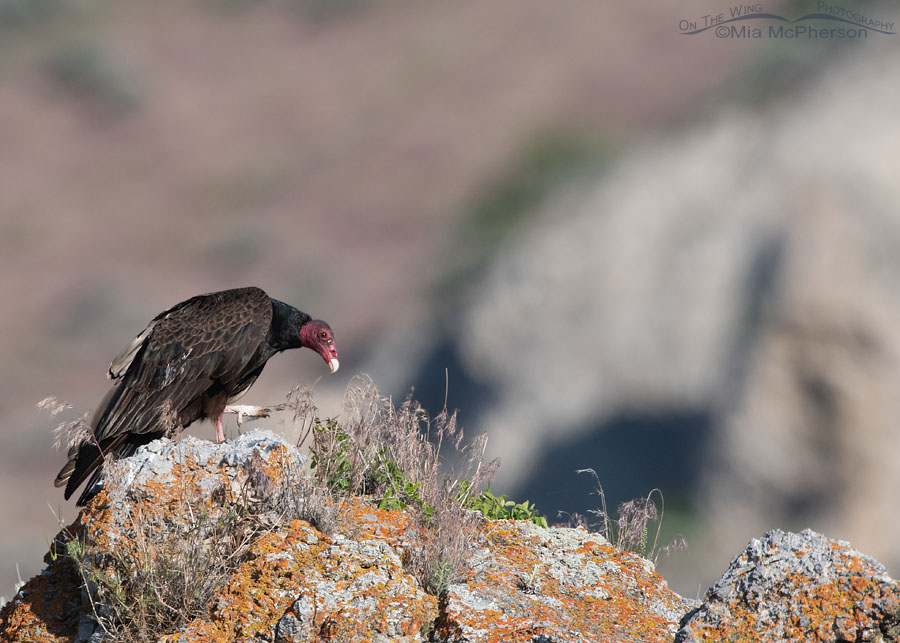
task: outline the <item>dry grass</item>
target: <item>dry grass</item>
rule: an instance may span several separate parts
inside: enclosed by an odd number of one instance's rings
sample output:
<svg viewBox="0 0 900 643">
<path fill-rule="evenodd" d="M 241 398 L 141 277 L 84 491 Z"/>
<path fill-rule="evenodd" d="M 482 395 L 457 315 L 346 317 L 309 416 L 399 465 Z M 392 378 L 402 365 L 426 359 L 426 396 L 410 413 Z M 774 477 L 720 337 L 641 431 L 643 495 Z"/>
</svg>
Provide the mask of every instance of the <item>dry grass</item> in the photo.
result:
<svg viewBox="0 0 900 643">
<path fill-rule="evenodd" d="M 68 450 L 85 440 L 92 439 L 93 434 L 90 424 L 91 412 L 85 412 L 80 417 L 59 423 L 53 430 L 53 449 L 64 448 Z M 54 396 L 50 396 L 43 399 L 36 404 L 38 409 L 54 417 L 67 410 L 73 408 L 71 404 Z"/>
<path fill-rule="evenodd" d="M 661 547 L 659 541 L 664 513 L 664 498 L 662 492 L 657 488 L 650 491 L 646 497 L 635 499 L 619 504 L 615 519 L 608 513 L 604 491 L 596 471 L 589 468 L 575 471 L 589 474 L 594 478 L 596 485 L 594 493 L 600 497 L 601 509 L 589 511 L 600 519 L 599 532 L 614 546 L 625 551 L 632 551 L 657 563 L 660 555 L 668 555 L 674 551 L 686 549 L 688 544 L 682 535 L 676 536 L 670 544 Z M 575 525 L 589 528 L 588 522 L 583 516 L 576 514 L 570 519 Z"/>
</svg>

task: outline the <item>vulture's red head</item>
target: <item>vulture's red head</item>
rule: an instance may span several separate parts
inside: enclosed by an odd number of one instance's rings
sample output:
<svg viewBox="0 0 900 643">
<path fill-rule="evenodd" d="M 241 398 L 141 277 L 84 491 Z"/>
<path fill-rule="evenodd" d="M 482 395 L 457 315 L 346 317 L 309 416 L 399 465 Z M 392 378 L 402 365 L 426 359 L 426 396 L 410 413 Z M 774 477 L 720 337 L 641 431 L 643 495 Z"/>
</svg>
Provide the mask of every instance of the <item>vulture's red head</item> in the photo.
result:
<svg viewBox="0 0 900 643">
<path fill-rule="evenodd" d="M 301 326 L 299 334 L 302 346 L 309 348 L 317 352 L 324 360 L 328 365 L 332 373 L 336 372 L 339 367 L 338 355 L 332 330 L 326 322 L 319 320 L 311 320 Z"/>
</svg>

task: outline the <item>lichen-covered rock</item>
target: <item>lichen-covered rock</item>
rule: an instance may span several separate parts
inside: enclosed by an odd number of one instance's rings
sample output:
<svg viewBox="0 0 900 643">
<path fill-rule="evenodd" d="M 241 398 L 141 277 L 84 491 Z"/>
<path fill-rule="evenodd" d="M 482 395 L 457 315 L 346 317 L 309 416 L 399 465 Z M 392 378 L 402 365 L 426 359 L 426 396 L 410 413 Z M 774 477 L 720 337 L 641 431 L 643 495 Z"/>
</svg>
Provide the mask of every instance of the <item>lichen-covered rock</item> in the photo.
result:
<svg viewBox="0 0 900 643">
<path fill-rule="evenodd" d="M 304 643 L 308 641 L 363 641 L 381 638 L 397 641 L 423 641 L 421 633 L 437 616 L 437 600 L 423 592 L 414 578 L 403 570 L 400 556 L 385 542 L 375 537 L 351 540 L 341 536 L 329 537 L 302 521 L 293 521 L 286 529 L 264 535 L 253 546 L 248 561 L 241 565 L 215 598 L 208 618 L 197 620 L 169 640 L 195 641 L 204 637 L 224 641 L 260 637 L 280 643 Z"/>
<path fill-rule="evenodd" d="M 225 445 L 189 437 L 179 442 L 159 440 L 140 448 L 134 456 L 120 461 L 109 471 L 107 481 L 73 524 L 65 528 L 55 539 L 45 560 L 48 566 L 43 573 L 30 580 L 0 614 L 0 641 L 85 641 L 102 637 L 102 629 L 96 632 L 91 619 L 83 617 L 95 607 L 103 611 L 106 606 L 90 604 L 95 597 L 82 590 L 85 581 L 66 549 L 72 544 L 81 543 L 109 559 L 131 561 L 138 568 L 151 564 L 155 546 L 182 547 L 182 536 L 190 534 L 199 541 L 215 536 L 220 519 L 229 512 L 229 503 L 240 497 L 251 502 L 273 486 L 273 480 L 300 467 L 302 456 L 281 438 L 268 431 L 252 431 Z"/>
<path fill-rule="evenodd" d="M 897 641 L 900 636 L 900 588 L 879 563 L 851 548 L 847 542 L 831 540 L 810 530 L 797 534 L 774 530 L 751 541 L 743 553 L 734 559 L 725 574 L 708 592 L 701 606 L 686 615 L 676 638 L 677 643 L 692 643 L 704 641 L 742 641 L 764 643 L 769 641 L 850 642 L 876 642 Z"/>
<path fill-rule="evenodd" d="M 542 641 L 585 643 L 596 641 L 648 643 L 671 641 L 680 618 L 689 607 L 654 571 L 650 562 L 634 554 L 618 550 L 599 535 L 580 529 L 541 528 L 528 521 L 487 521 L 480 536 L 482 546 L 470 560 L 470 569 L 464 583 L 451 585 L 442 600 L 442 611 L 437 630 L 437 640 L 455 643 L 522 642 Z"/>
<path fill-rule="evenodd" d="M 0 609 L 0 642 L 5 643 L 28 641 L 35 643 L 69 643 L 76 633 L 81 612 L 80 589 L 81 580 L 72 562 L 64 557 L 48 558 L 48 566 L 42 573 L 29 580 L 19 591 L 14 598 Z"/>
<path fill-rule="evenodd" d="M 194 439 L 153 442 L 110 469 L 104 488 L 53 542 L 44 572 L 29 581 L 0 612 L 0 642 L 89 643 L 112 640 L 96 618 L 113 629 L 142 617 L 144 628 L 132 638 L 170 643 L 247 641 L 277 643 L 337 642 L 406 643 L 658 643 L 676 641 L 896 641 L 900 625 L 900 590 L 879 564 L 840 543 L 807 531 L 799 535 L 773 531 L 751 544 L 697 607 L 673 593 L 642 557 L 614 548 L 600 536 L 581 529 L 541 528 L 528 521 L 479 521 L 468 540 L 472 546 L 466 567 L 438 598 L 427 593 L 411 571 L 433 533 L 407 511 L 383 511 L 357 497 L 326 508 L 335 510 L 337 528 L 327 534 L 291 513 L 299 506 L 306 512 L 298 449 L 272 433 L 254 430 L 225 445 Z M 128 612 L 143 600 L 147 609 L 161 604 L 177 608 L 155 620 L 145 612 Z M 110 602 L 109 587 L 118 592 L 120 604 Z"/>
</svg>

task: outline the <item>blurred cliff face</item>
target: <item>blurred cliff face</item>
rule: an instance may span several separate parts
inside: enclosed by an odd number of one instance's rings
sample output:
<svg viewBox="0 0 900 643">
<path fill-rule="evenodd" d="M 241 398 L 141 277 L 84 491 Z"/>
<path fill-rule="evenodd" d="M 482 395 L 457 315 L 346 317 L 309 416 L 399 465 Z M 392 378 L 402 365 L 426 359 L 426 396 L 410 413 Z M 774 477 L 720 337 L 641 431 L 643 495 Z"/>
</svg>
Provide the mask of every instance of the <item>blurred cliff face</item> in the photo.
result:
<svg viewBox="0 0 900 643">
<path fill-rule="evenodd" d="M 822 72 L 818 50 L 684 37 L 676 31 L 679 18 L 708 12 L 702 1 L 670 8 L 510 0 L 468 7 L 391 2 L 241 1 L 76 4 L 48 0 L 0 3 L 0 299 L 0 401 L 8 443 L 0 458 L 0 512 L 18 517 L 16 527 L 0 531 L 0 594 L 15 581 L 15 563 L 31 576 L 57 523 L 46 505 L 61 506 L 51 481 L 63 455 L 50 449 L 52 419 L 35 413 L 34 403 L 50 394 L 69 400 L 78 414 L 94 408 L 108 385 L 103 376 L 110 359 L 159 311 L 193 294 L 252 283 L 333 323 L 346 356 L 340 375 L 315 384 L 320 407 L 337 414 L 346 378 L 365 369 L 383 389 L 405 394 L 410 386 L 442 403 L 445 367 L 450 369 L 450 399 L 470 433 L 490 430 L 492 454 L 504 458 L 497 491 L 553 489 L 542 508 L 552 518 L 562 496 L 588 496 L 589 485 L 570 486 L 573 469 L 592 465 L 624 500 L 660 485 L 668 498 L 701 497 L 698 507 L 731 507 L 749 521 L 776 519 L 797 503 L 783 502 L 769 515 L 770 499 L 803 490 L 803 505 L 841 522 L 857 487 L 824 476 L 820 463 L 841 452 L 844 473 L 869 460 L 845 427 L 871 421 L 873 443 L 887 428 L 891 362 L 877 367 L 821 337 L 843 337 L 884 361 L 891 308 L 885 290 L 890 270 L 892 145 L 888 88 L 867 86 L 890 62 L 890 44 L 829 52 L 834 71 Z M 246 401 L 271 404 L 320 365 L 286 358 L 274 359 Z M 746 448 L 785 450 L 760 432 L 788 437 L 803 466 L 788 477 L 780 459 Z M 825 446 L 816 441 L 826 409 L 840 409 Z M 840 111 L 861 112 L 857 137 L 838 123 Z M 722 548 L 732 553 L 759 529 L 754 524 Z M 848 390 L 871 391 L 873 401 L 846 405 Z M 837 330 L 805 332 L 810 319 Z M 770 369 L 796 384 L 793 390 L 768 376 Z M 789 376 L 799 359 L 812 377 Z M 597 436 L 601 450 L 584 448 L 583 436 Z M 858 87 L 855 103 L 837 84 Z M 853 543 L 890 560 L 870 542 Z M 834 378 L 817 375 L 850 364 Z"/>
<path fill-rule="evenodd" d="M 766 110 L 724 109 L 716 119 L 626 155 L 602 180 L 547 204 L 538 220 L 499 255 L 465 300 L 463 322 L 451 336 L 465 370 L 492 393 L 474 424 L 489 431 L 498 453 L 518 452 L 515 462 L 504 461 L 501 481 L 526 478 L 521 493 L 546 509 L 584 510 L 572 496 L 576 468 L 597 467 L 603 484 L 641 494 L 655 486 L 688 496 L 700 522 L 689 542 L 706 563 L 725 556 L 753 533 L 773 526 L 817 528 L 866 547 L 895 566 L 900 564 L 896 543 L 900 449 L 900 349 L 898 285 L 900 281 L 900 189 L 896 180 L 900 131 L 894 123 L 900 92 L 882 81 L 898 71 L 896 41 L 880 49 L 838 61 L 800 94 L 775 100 Z"/>
</svg>

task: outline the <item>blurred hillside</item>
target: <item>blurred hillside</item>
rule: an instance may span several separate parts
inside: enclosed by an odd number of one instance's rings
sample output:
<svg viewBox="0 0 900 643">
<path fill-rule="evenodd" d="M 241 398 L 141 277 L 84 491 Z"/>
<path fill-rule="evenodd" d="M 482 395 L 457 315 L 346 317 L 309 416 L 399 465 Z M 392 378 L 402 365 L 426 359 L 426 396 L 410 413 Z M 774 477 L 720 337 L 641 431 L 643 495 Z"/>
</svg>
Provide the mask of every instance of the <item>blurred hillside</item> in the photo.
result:
<svg viewBox="0 0 900 643">
<path fill-rule="evenodd" d="M 862 55 L 831 59 L 828 73 L 760 108 L 726 105 L 713 119 L 632 149 L 600 180 L 548 201 L 537 220 L 493 258 L 482 279 L 464 297 L 462 323 L 447 333 L 447 341 L 485 400 L 473 424 L 489 431 L 497 453 L 518 453 L 501 471 L 497 482 L 521 481 L 514 495 L 531 498 L 540 507 L 583 513 L 600 502 L 587 494 L 593 480 L 579 480 L 574 470 L 593 466 L 608 493 L 617 498 L 641 496 L 654 487 L 663 489 L 676 525 L 687 531 L 691 552 L 664 563 L 704 576 L 711 563 L 726 564 L 728 552 L 756 528 L 827 529 L 900 567 L 898 500 L 894 491 L 900 484 L 900 335 L 897 330 L 900 317 L 900 193 L 895 174 L 900 165 L 899 90 L 883 80 L 900 73 L 900 42 L 893 40 Z M 695 525 L 678 525 L 684 509 L 701 519 Z"/>
<path fill-rule="evenodd" d="M 891 40 L 824 47 L 685 37 L 677 32 L 678 19 L 708 12 L 701 1 L 672 7 L 508 0 L 464 6 L 443 3 L 208 0 L 204 3 L 6 2 L 0 4 L 0 291 L 0 398 L 6 447 L 0 451 L 0 512 L 13 518 L 0 533 L 0 594 L 10 595 L 18 561 L 23 578 L 32 575 L 57 525 L 48 504 L 70 521 L 76 511 L 51 484 L 63 455 L 50 449 L 54 419 L 37 414 L 33 404 L 51 393 L 72 402 L 77 413 L 93 409 L 105 390 L 108 360 L 160 310 L 196 293 L 252 283 L 328 322 L 336 329 L 343 368 L 331 378 L 312 354 L 275 358 L 244 401 L 276 402 L 298 381 L 315 382 L 320 406 L 337 414 L 346 380 L 361 370 L 401 396 L 414 384 L 433 407 L 443 402 L 445 368 L 450 369 L 450 400 L 469 432 L 492 431 L 491 451 L 505 460 L 496 490 L 524 492 L 546 512 L 581 510 L 556 499 L 575 496 L 596 507 L 587 481 L 573 479 L 572 469 L 593 465 L 619 501 L 658 485 L 686 513 L 700 493 L 709 462 L 727 462 L 727 429 L 739 426 L 737 394 L 711 395 L 712 385 L 750 353 L 729 359 L 748 291 L 740 289 L 759 246 L 745 247 L 748 229 L 766 228 L 786 202 L 814 217 L 795 195 L 772 192 L 733 203 L 728 189 L 780 159 L 779 173 L 829 156 L 846 141 L 822 137 L 837 121 L 803 129 L 804 117 L 841 93 L 820 88 L 833 62 L 889 60 Z M 872 134 L 851 157 L 837 155 L 828 176 L 892 177 L 896 156 L 867 157 L 868 146 L 894 144 Z M 555 447 L 579 435 L 608 436 L 601 451 L 618 453 L 614 461 L 576 462 Z M 671 441 L 653 438 L 668 427 L 690 448 L 688 466 L 671 467 Z M 796 157 L 759 142 L 772 130 L 798 136 Z M 858 111 L 887 88 L 878 85 L 845 108 Z M 686 573 L 684 594 L 708 579 Z M 797 183 L 802 194 L 822 192 L 819 182 Z M 854 539 L 854 544 L 890 561 L 876 546 Z M 609 431 L 610 418 L 624 418 L 626 430 Z M 764 184 L 778 183 L 780 174 L 768 168 Z M 523 332 L 509 317 L 536 323 Z M 190 430 L 210 438 L 210 426 Z"/>
</svg>

